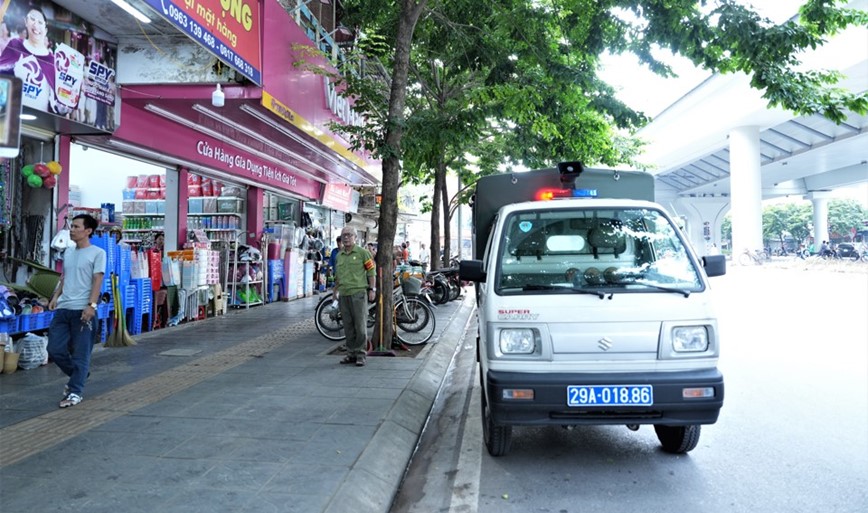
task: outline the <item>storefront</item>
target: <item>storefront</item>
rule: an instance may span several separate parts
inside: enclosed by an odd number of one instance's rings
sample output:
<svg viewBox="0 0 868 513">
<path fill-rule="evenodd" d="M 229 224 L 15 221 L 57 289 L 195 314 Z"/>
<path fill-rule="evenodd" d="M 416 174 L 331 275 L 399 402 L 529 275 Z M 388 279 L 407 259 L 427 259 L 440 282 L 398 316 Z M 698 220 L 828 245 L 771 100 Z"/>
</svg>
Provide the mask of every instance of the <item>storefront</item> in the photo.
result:
<svg viewBox="0 0 868 513">
<path fill-rule="evenodd" d="M 148 273 L 139 268 L 139 280 L 148 277 L 155 292 L 164 284 L 185 288 L 183 268 L 174 281 L 159 276 L 149 252 L 159 248 L 158 234 L 164 241 L 164 254 L 180 259 L 199 259 L 201 250 L 219 252 L 220 271 L 202 272 L 190 291 L 213 283 L 215 273 L 227 296 L 225 304 L 247 307 L 271 300 L 290 299 L 311 294 L 322 283 L 322 254 L 331 248 L 333 236 L 350 218 L 354 185 L 376 186 L 380 179 L 379 163 L 348 149 L 350 144 L 328 124 L 360 122 L 323 76 L 294 66 L 294 45 L 310 45 L 310 40 L 276 1 L 266 0 L 254 14 L 254 28 L 246 37 L 254 38 L 262 54 L 255 82 L 221 80 L 220 101 L 215 95 L 215 85 L 145 82 L 135 70 L 150 69 L 147 62 L 128 62 L 126 75 L 117 71 L 115 55 L 130 55 L 136 52 L 118 52 L 117 46 L 81 36 L 56 34 L 55 41 L 66 40 L 81 54 L 82 77 L 77 108 L 65 111 L 49 104 L 26 108 L 40 118 L 28 125 L 19 158 L 2 160 L 4 187 L 4 251 L 49 267 L 55 267 L 50 241 L 75 212 L 88 212 L 101 219 L 100 231 L 109 252 L 124 247 L 135 261 L 151 261 Z M 19 173 L 29 163 L 58 162 L 38 186 Z M 48 18 L 74 21 L 71 26 L 88 27 L 86 23 L 75 24 L 75 16 L 55 7 Z M 26 2 L 14 0 L 6 17 L 23 17 Z M 53 91 L 63 104 L 74 93 L 60 85 Z M 181 320 L 201 319 L 203 313 L 195 304 Z M 13 221 L 30 217 L 42 219 L 41 227 Z M 328 68 L 324 60 L 312 63 Z"/>
<path fill-rule="evenodd" d="M 116 100 L 115 75 L 117 48 L 114 43 L 95 36 L 93 28 L 73 13 L 50 2 L 34 2 L 23 0 L 9 0 L 0 6 L 3 28 L 9 31 L 0 43 L 0 74 L 20 80 L 22 108 L 19 149 L 0 160 L 0 252 L 3 264 L 3 282 L 8 294 L 21 286 L 21 292 L 14 299 L 16 313 L 42 309 L 41 296 L 34 289 L 44 292 L 32 278 L 53 264 L 58 251 L 50 246 L 53 237 L 65 224 L 71 211 L 67 200 L 69 191 L 69 145 L 64 143 L 63 136 L 82 134 L 108 133 L 116 127 L 120 118 L 120 103 Z"/>
</svg>

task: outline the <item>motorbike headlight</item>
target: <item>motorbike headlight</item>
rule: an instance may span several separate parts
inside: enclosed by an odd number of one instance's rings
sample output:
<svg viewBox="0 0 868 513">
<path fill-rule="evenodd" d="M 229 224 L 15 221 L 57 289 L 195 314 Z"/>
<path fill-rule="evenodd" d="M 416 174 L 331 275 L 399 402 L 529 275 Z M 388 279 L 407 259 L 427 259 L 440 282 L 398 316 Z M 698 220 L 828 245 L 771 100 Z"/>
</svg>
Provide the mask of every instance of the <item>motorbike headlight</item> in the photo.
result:
<svg viewBox="0 0 868 513">
<path fill-rule="evenodd" d="M 708 333 L 705 326 L 690 326 L 688 327 L 674 327 L 672 330 L 672 347 L 675 352 L 703 352 L 708 350 L 709 344 L 709 340 Z"/>
<path fill-rule="evenodd" d="M 505 355 L 516 354 L 533 354 L 537 349 L 537 337 L 534 329 L 527 328 L 515 329 L 512 328 L 500 330 L 499 347 L 501 353 Z"/>
</svg>

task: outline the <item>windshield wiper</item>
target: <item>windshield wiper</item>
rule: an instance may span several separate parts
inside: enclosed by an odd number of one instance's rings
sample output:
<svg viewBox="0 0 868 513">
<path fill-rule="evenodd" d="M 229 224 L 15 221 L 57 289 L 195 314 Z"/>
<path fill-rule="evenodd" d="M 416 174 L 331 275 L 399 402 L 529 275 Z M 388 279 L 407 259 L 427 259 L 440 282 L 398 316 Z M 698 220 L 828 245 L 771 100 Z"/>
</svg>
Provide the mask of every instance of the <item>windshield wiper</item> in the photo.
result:
<svg viewBox="0 0 868 513">
<path fill-rule="evenodd" d="M 681 294 L 686 298 L 690 296 L 690 291 L 688 290 L 671 287 L 662 286 L 656 284 L 641 280 L 637 280 L 632 283 L 642 285 L 659 290 L 669 292 L 677 293 Z"/>
<path fill-rule="evenodd" d="M 522 291 L 554 291 L 554 290 L 567 292 L 577 294 L 586 294 L 595 295 L 604 300 L 607 294 L 600 290 L 592 290 L 559 286 L 549 285 L 540 285 L 530 284 L 522 287 Z M 609 299 L 612 299 L 613 294 L 609 292 Z"/>
</svg>

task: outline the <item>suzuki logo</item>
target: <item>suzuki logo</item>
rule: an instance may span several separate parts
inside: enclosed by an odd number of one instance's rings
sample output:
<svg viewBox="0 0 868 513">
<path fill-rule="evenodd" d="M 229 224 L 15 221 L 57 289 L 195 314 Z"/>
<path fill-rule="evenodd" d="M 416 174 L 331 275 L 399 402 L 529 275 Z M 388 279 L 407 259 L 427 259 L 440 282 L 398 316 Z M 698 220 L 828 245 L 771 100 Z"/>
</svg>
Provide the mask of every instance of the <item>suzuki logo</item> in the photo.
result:
<svg viewBox="0 0 868 513">
<path fill-rule="evenodd" d="M 607 337 L 602 337 L 598 342 L 598 346 L 601 350 L 606 351 L 608 351 L 613 345 L 613 341 Z"/>
</svg>

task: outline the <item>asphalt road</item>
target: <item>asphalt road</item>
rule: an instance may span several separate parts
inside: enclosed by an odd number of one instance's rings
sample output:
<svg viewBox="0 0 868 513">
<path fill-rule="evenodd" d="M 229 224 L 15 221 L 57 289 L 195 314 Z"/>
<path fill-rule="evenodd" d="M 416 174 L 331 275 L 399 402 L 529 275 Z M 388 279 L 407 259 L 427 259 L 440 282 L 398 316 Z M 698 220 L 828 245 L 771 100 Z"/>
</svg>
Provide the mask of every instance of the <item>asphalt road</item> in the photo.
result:
<svg viewBox="0 0 868 513">
<path fill-rule="evenodd" d="M 712 279 L 723 340 L 720 366 L 726 381 L 726 399 L 718 424 L 704 427 L 698 447 L 686 456 L 663 454 L 651 427 L 644 426 L 634 433 L 621 426 L 584 427 L 569 431 L 561 428 L 514 428 L 511 452 L 500 458 L 491 458 L 483 447 L 479 420 L 478 379 L 473 350 L 475 326 L 470 326 L 450 376 L 449 385 L 440 396 L 392 512 L 643 512 L 868 512 L 868 274 L 773 268 L 731 268 L 726 276 Z"/>
</svg>

